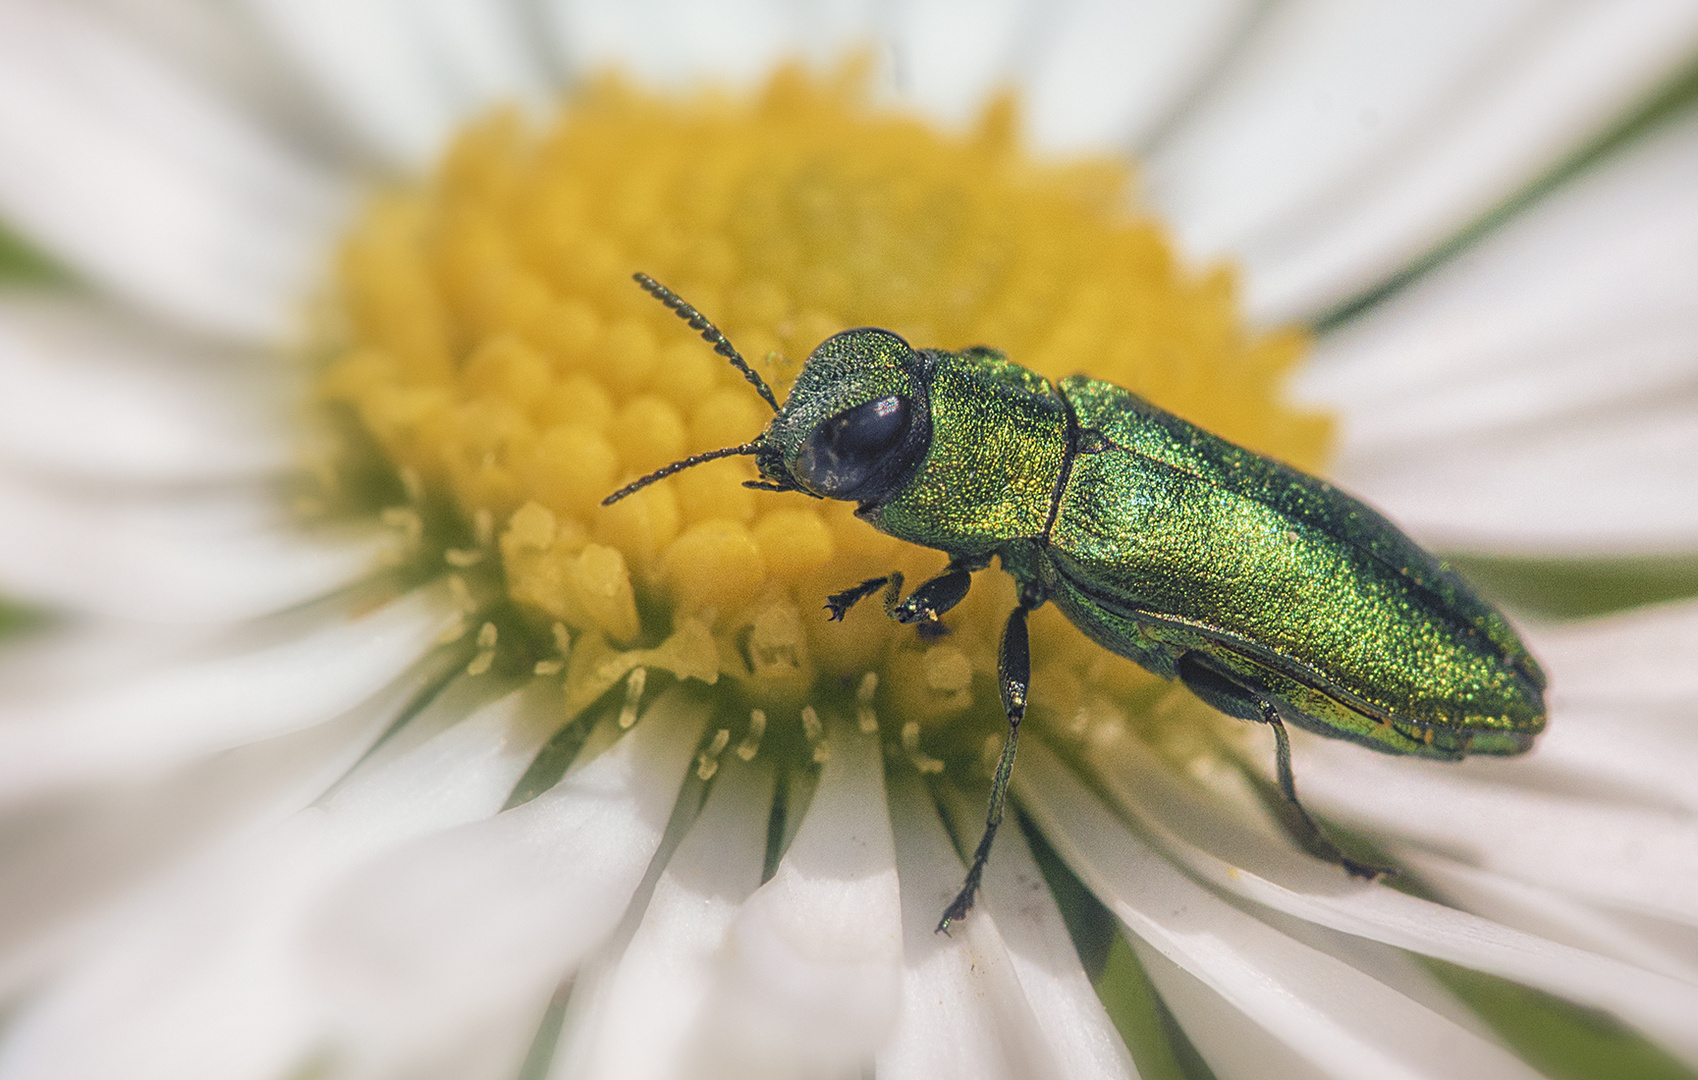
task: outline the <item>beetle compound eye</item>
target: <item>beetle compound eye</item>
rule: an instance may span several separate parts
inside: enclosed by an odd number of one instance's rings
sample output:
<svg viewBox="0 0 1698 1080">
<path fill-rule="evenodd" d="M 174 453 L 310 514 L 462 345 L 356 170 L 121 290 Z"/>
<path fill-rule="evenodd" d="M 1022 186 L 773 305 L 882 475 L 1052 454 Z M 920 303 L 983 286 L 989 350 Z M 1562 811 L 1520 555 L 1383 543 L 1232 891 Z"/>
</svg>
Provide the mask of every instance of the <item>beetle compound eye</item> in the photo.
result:
<svg viewBox="0 0 1698 1080">
<path fill-rule="evenodd" d="M 831 498 L 848 499 L 882 471 L 888 454 L 901 445 L 910 425 L 910 409 L 906 398 L 890 395 L 848 410 L 820 424 L 804 445 L 794 470 L 799 479 L 817 493 Z"/>
</svg>

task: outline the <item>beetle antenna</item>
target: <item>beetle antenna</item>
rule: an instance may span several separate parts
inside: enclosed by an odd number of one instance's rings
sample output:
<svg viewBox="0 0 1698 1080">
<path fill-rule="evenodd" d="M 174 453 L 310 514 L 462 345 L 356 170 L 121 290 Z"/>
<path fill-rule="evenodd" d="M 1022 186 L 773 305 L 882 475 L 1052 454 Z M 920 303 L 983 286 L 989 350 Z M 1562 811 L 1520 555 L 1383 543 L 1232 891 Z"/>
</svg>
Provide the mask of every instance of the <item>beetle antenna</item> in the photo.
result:
<svg viewBox="0 0 1698 1080">
<path fill-rule="evenodd" d="M 779 411 L 779 406 L 772 391 L 762 378 L 744 359 L 721 331 L 696 309 L 670 290 L 646 274 L 639 272 L 632 275 L 639 285 L 699 332 L 702 338 L 713 346 L 716 352 L 727 359 L 756 389 L 775 412 Z"/>
<path fill-rule="evenodd" d="M 759 451 L 759 445 L 756 441 L 737 446 L 719 449 L 691 456 L 667 465 L 628 484 L 602 500 L 601 506 L 609 506 L 642 489 L 660 480 L 691 467 L 713 460 L 734 456 L 754 455 Z"/>
</svg>

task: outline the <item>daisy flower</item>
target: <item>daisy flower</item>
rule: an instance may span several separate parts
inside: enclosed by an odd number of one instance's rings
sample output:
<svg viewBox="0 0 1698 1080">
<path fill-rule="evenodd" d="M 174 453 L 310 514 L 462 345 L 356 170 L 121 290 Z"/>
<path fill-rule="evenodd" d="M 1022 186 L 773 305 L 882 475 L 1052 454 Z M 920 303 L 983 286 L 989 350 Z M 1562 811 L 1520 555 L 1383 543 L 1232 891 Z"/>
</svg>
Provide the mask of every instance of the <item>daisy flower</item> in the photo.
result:
<svg viewBox="0 0 1698 1080">
<path fill-rule="evenodd" d="M 29 611 L 1 654 L 0 1077 L 1338 1076 L 1686 1075 L 1698 1062 L 1698 757 L 1691 552 L 1698 549 L 1693 280 L 1698 279 L 1698 117 L 1670 90 L 1698 53 L 1698 8 L 1690 3 L 1545 4 L 868 5 L 12 0 L 0 3 L 0 215 L 58 271 L 0 293 L 0 591 Z M 781 395 L 813 345 L 846 326 L 883 325 L 932 348 L 990 343 L 1046 376 L 1087 370 L 1256 450 L 1333 478 L 1528 606 L 1526 636 L 1552 678 L 1550 727 L 1529 757 L 1436 764 L 1299 735 L 1293 753 L 1305 800 L 1350 846 L 1400 867 L 1396 883 L 1356 881 L 1298 849 L 1280 826 L 1267 737 L 1088 642 L 1049 606 L 1032 617 L 1032 711 L 1004 827 L 974 912 L 943 936 L 932 931 L 963 875 L 1003 732 L 995 643 L 1013 586 L 987 572 L 938 634 L 915 635 L 868 605 L 828 624 L 824 597 L 894 567 L 921 581 L 944 560 L 871 531 L 843 505 L 748 489 L 749 463 L 730 457 L 673 476 L 603 510 L 604 495 L 671 460 L 753 438 L 767 413 L 740 375 L 628 279 L 648 271 L 715 320 Z M 1659 568 L 1667 586 L 1602 603 L 1526 587 L 1527 568 L 1578 557 Z"/>
</svg>

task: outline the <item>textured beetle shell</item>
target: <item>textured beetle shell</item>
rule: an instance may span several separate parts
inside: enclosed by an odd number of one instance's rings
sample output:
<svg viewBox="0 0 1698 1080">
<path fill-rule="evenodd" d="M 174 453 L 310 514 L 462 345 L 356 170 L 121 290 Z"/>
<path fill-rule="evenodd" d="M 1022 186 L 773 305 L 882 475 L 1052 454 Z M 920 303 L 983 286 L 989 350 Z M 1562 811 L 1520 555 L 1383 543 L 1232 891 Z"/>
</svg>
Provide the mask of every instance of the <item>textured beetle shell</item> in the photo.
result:
<svg viewBox="0 0 1698 1080">
<path fill-rule="evenodd" d="M 1507 621 L 1455 574 L 1376 512 L 1333 486 L 1215 436 L 1114 385 L 1077 376 L 1056 385 L 988 350 L 932 354 L 932 445 L 903 490 L 862 515 L 892 536 L 959 555 L 997 552 L 1015 577 L 1035 578 L 1075 625 L 1100 644 L 1168 678 L 1184 652 L 1199 650 L 1275 701 L 1293 723 L 1387 751 L 1440 758 L 1522 752 L 1544 726 L 1543 674 Z"/>
</svg>

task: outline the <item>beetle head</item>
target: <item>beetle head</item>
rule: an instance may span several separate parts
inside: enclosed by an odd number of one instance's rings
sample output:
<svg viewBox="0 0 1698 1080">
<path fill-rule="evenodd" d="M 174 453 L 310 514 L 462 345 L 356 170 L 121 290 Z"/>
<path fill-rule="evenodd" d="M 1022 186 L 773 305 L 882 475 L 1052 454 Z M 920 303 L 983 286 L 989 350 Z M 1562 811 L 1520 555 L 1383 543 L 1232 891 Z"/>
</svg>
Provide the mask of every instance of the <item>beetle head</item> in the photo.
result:
<svg viewBox="0 0 1698 1080">
<path fill-rule="evenodd" d="M 809 356 L 782 408 L 757 442 L 756 459 L 764 478 L 774 486 L 799 489 L 820 497 L 877 504 L 904 483 L 929 444 L 929 407 L 924 382 L 924 358 L 897 335 L 882 329 L 864 328 L 841 332 L 821 343 Z"/>
<path fill-rule="evenodd" d="M 640 478 L 604 499 L 607 506 L 658 480 L 707 461 L 730 456 L 754 456 L 763 479 L 745 485 L 774 491 L 797 490 L 816 497 L 858 501 L 865 507 L 878 504 L 905 482 L 930 444 L 930 417 L 926 383 L 927 358 L 896 334 L 876 328 L 848 330 L 828 338 L 811 353 L 782 408 L 768 387 L 717 328 L 686 302 L 644 274 L 636 274 L 638 283 L 702 334 L 749 381 L 777 413 L 766 429 L 751 442 L 688 457 Z"/>
</svg>

